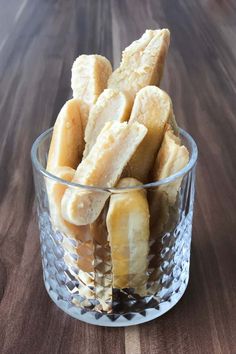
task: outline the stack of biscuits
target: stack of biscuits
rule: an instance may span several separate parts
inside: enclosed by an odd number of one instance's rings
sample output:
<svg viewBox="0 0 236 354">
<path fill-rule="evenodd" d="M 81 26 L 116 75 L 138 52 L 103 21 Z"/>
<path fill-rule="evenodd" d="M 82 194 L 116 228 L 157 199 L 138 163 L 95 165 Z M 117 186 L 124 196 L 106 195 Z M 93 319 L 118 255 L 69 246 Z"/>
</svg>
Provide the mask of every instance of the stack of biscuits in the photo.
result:
<svg viewBox="0 0 236 354">
<path fill-rule="evenodd" d="M 146 292 L 149 245 L 150 237 L 159 237 L 166 229 L 170 216 L 170 212 L 175 204 L 181 183 L 181 177 L 173 183 L 161 185 L 149 195 L 143 184 L 161 180 L 181 170 L 189 161 L 189 151 L 182 145 L 179 135 L 171 100 L 168 94 L 159 88 L 170 41 L 170 33 L 168 29 L 146 30 L 140 39 L 135 41 L 124 50 L 120 65 L 114 72 L 108 59 L 100 55 L 80 55 L 73 64 L 71 81 L 73 97 L 64 104 L 55 122 L 47 163 L 47 169 L 50 173 L 67 181 L 80 185 L 81 187 L 68 186 L 52 180 L 47 182 L 47 188 L 52 227 L 67 237 L 79 241 L 77 249 L 77 265 L 82 273 L 83 281 L 95 284 L 94 294 L 99 293 L 102 283 L 95 283 L 96 251 L 96 244 L 107 245 L 109 256 L 103 261 L 110 263 L 110 286 L 106 283 L 106 292 L 100 290 L 101 310 L 108 311 L 113 289 L 131 289 L 140 296 L 145 296 Z M 150 236 L 150 230 L 156 234 Z M 116 193 L 110 192 L 115 187 Z"/>
</svg>

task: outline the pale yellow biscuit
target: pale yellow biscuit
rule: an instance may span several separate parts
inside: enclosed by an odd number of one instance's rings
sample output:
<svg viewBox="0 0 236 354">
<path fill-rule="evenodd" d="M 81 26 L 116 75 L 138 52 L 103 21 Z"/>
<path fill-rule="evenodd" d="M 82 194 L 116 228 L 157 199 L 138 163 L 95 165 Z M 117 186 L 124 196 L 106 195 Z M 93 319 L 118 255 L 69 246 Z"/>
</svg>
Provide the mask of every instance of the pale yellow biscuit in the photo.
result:
<svg viewBox="0 0 236 354">
<path fill-rule="evenodd" d="M 133 99 L 138 91 L 142 88 L 148 85 L 159 85 L 162 75 L 166 56 L 168 51 L 170 39 L 170 33 L 168 29 L 163 29 L 159 30 L 146 30 L 140 39 L 135 41 L 123 51 L 121 65 L 113 72 L 108 81 L 108 88 L 112 88 L 128 92 Z"/>
<path fill-rule="evenodd" d="M 79 99 L 83 126 L 85 130 L 90 109 L 96 101 L 98 97 L 107 86 L 107 81 L 112 72 L 112 68 L 110 63 L 108 59 L 103 56 L 99 55 L 82 55 L 77 58 L 73 64 L 72 69 L 71 85 L 73 92 L 73 97 Z"/>
<path fill-rule="evenodd" d="M 127 166 L 126 173 L 130 176 L 136 178 L 142 182 L 146 182 L 150 171 L 153 166 L 157 152 L 161 145 L 164 134 L 166 124 L 172 119 L 173 115 L 172 103 L 170 98 L 167 93 L 155 86 L 147 86 L 139 91 L 135 99 L 129 122 L 130 124 L 136 121 L 145 125 L 148 131 L 142 142 L 137 149 Z"/>
<path fill-rule="evenodd" d="M 105 89 L 91 109 L 89 115 L 88 121 L 85 132 L 85 140 L 86 144 L 85 149 L 83 156 L 86 157 L 89 152 L 96 141 L 97 137 L 107 121 L 117 121 L 121 122 L 126 121 L 129 117 L 132 106 L 131 101 L 128 95 L 117 90 L 111 89 Z"/>
<path fill-rule="evenodd" d="M 116 122 L 107 122 L 98 137 L 95 144 L 86 158 L 82 161 L 78 167 L 72 182 L 84 185 L 108 188 L 113 187 L 117 182 L 125 166 L 146 134 L 147 130 L 144 126 L 136 122 L 131 124 Z M 84 225 L 92 223 L 99 215 L 104 205 L 110 194 L 108 191 L 104 191 L 73 188 L 71 187 L 66 190 L 61 203 L 63 218 L 76 225 Z"/>
<path fill-rule="evenodd" d="M 182 145 L 180 140 L 174 133 L 170 126 L 168 126 L 160 149 L 153 169 L 153 180 L 156 181 L 169 177 L 183 168 L 189 161 L 189 153 L 186 147 Z M 163 232 L 170 218 L 177 219 L 173 214 L 171 217 L 171 213 L 176 214 L 175 205 L 179 189 L 182 181 L 182 177 L 173 182 L 159 186 L 158 188 L 150 193 L 150 209 L 153 222 L 158 225 L 158 232 Z"/>
<path fill-rule="evenodd" d="M 118 288 L 134 288 L 136 293 L 144 296 L 146 289 L 149 243 L 149 208 L 145 190 L 131 190 L 111 195 L 107 217 L 108 238 L 111 248 L 112 269 L 113 279 L 113 287 Z M 124 178 L 118 183 L 117 188 L 129 187 L 134 186 L 138 186 L 142 183 L 133 178 Z"/>
</svg>

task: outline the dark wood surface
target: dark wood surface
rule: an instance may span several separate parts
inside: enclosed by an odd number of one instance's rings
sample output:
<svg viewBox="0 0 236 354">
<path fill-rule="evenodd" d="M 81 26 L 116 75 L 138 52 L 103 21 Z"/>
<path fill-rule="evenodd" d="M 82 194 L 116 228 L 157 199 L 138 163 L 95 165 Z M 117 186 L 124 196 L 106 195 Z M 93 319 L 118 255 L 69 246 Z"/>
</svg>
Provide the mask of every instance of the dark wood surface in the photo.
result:
<svg viewBox="0 0 236 354">
<path fill-rule="evenodd" d="M 63 353 L 122 353 L 204 353 L 236 353 L 236 195 L 235 191 L 236 121 L 236 4 L 234 0 L 178 0 L 122 0 L 46 0 L 0 0 L 0 230 L 0 352 L 6 354 Z M 147 324 L 125 329 L 101 328 L 82 323 L 67 316 L 52 303 L 43 286 L 38 233 L 34 204 L 34 191 L 30 158 L 30 148 L 35 138 L 53 123 L 60 108 L 70 95 L 70 69 L 74 58 L 80 53 L 100 53 L 108 57 L 116 66 L 119 62 L 121 49 L 140 36 L 146 28 L 168 27 L 173 35 L 162 87 L 171 94 L 177 119 L 181 126 L 188 130 L 197 141 L 200 154 L 197 177 L 197 189 L 193 233 L 190 283 L 184 296 L 177 306 L 164 316 Z"/>
</svg>

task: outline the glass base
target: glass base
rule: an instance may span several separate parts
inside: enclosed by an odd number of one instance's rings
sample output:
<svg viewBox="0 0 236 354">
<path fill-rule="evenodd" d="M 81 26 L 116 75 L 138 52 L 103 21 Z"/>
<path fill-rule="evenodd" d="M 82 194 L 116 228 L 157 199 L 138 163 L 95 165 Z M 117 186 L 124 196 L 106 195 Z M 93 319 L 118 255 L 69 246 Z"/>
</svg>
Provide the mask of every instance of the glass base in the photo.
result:
<svg viewBox="0 0 236 354">
<path fill-rule="evenodd" d="M 49 295 L 58 307 L 71 316 L 85 322 L 96 325 L 112 327 L 121 327 L 140 324 L 154 319 L 162 315 L 168 311 L 180 300 L 186 289 L 189 276 L 189 265 L 192 219 L 191 211 L 187 216 L 183 213 L 179 222 L 173 231 L 164 235 L 161 240 L 161 245 L 160 258 L 153 257 L 155 263 L 150 265 L 148 269 L 149 275 L 149 279 L 147 283 L 147 296 L 141 296 L 134 293 L 132 289 L 116 289 L 111 288 L 110 268 L 108 268 L 107 275 L 104 271 L 99 273 L 99 263 L 96 269 L 96 274 L 82 272 L 78 274 L 78 267 L 76 261 L 72 259 L 73 253 L 70 249 L 68 252 L 65 243 L 60 242 L 63 236 L 51 228 L 48 215 L 42 214 L 41 220 L 41 232 L 42 256 L 44 275 L 44 282 Z M 151 246 L 154 255 L 159 245 L 154 242 Z M 101 285 L 101 281 L 107 280 L 107 283 L 103 283 L 103 288 L 95 285 Z M 158 259 L 160 264 L 156 263 Z M 97 291 L 102 289 L 102 292 Z"/>
<path fill-rule="evenodd" d="M 124 327 L 129 326 L 136 325 L 150 321 L 157 318 L 161 316 L 167 312 L 176 305 L 183 295 L 187 287 L 188 283 L 188 278 L 186 278 L 182 285 L 178 290 L 179 291 L 175 293 L 170 297 L 169 297 L 168 301 L 162 302 L 155 308 L 146 309 L 140 313 L 132 312 L 127 313 L 123 314 L 113 314 L 103 313 L 95 311 L 85 310 L 75 306 L 69 302 L 66 301 L 59 298 L 57 293 L 53 291 L 48 283 L 44 280 L 45 286 L 48 293 L 53 302 L 63 311 L 72 317 L 84 322 L 91 324 L 100 326 L 113 327 Z"/>
</svg>

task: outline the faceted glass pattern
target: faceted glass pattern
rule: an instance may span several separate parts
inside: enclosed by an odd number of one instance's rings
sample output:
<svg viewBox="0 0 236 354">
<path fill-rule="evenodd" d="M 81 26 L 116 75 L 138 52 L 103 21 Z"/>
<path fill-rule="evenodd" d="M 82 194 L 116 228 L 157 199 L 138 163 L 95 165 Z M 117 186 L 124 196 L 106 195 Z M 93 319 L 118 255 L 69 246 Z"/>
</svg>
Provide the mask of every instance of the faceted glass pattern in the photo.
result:
<svg viewBox="0 0 236 354">
<path fill-rule="evenodd" d="M 32 150 L 32 154 L 37 202 L 37 206 L 40 234 L 43 275 L 46 289 L 49 295 L 59 308 L 73 317 L 92 324 L 107 326 L 128 326 L 145 322 L 160 316 L 174 306 L 182 296 L 187 286 L 189 275 L 190 252 L 195 180 L 195 167 L 197 156 L 196 146 L 188 134 L 181 132 L 183 142 L 189 150 L 191 158 L 194 157 L 191 167 L 183 176 L 175 207 L 170 212 L 170 217 L 164 231 L 159 232 L 151 220 L 150 239 L 149 243 L 150 247 L 148 259 L 149 264 L 147 272 L 148 277 L 146 295 L 142 296 L 135 294 L 134 289 L 116 289 L 112 287 L 112 269 L 110 247 L 107 238 L 107 232 L 105 220 L 105 210 L 95 223 L 87 226 L 86 232 L 89 237 L 84 241 L 76 240 L 71 238 L 59 231 L 55 230 L 51 221 L 46 184 L 47 178 L 43 167 L 40 171 L 40 165 L 45 168 L 51 135 L 51 131 L 46 131 L 36 142 Z M 158 186 L 153 185 L 145 187 L 149 201 L 157 190 Z M 36 164 L 33 160 L 38 159 Z M 91 264 L 87 263 L 90 258 Z M 158 223 L 158 214 L 156 218 Z"/>
</svg>

